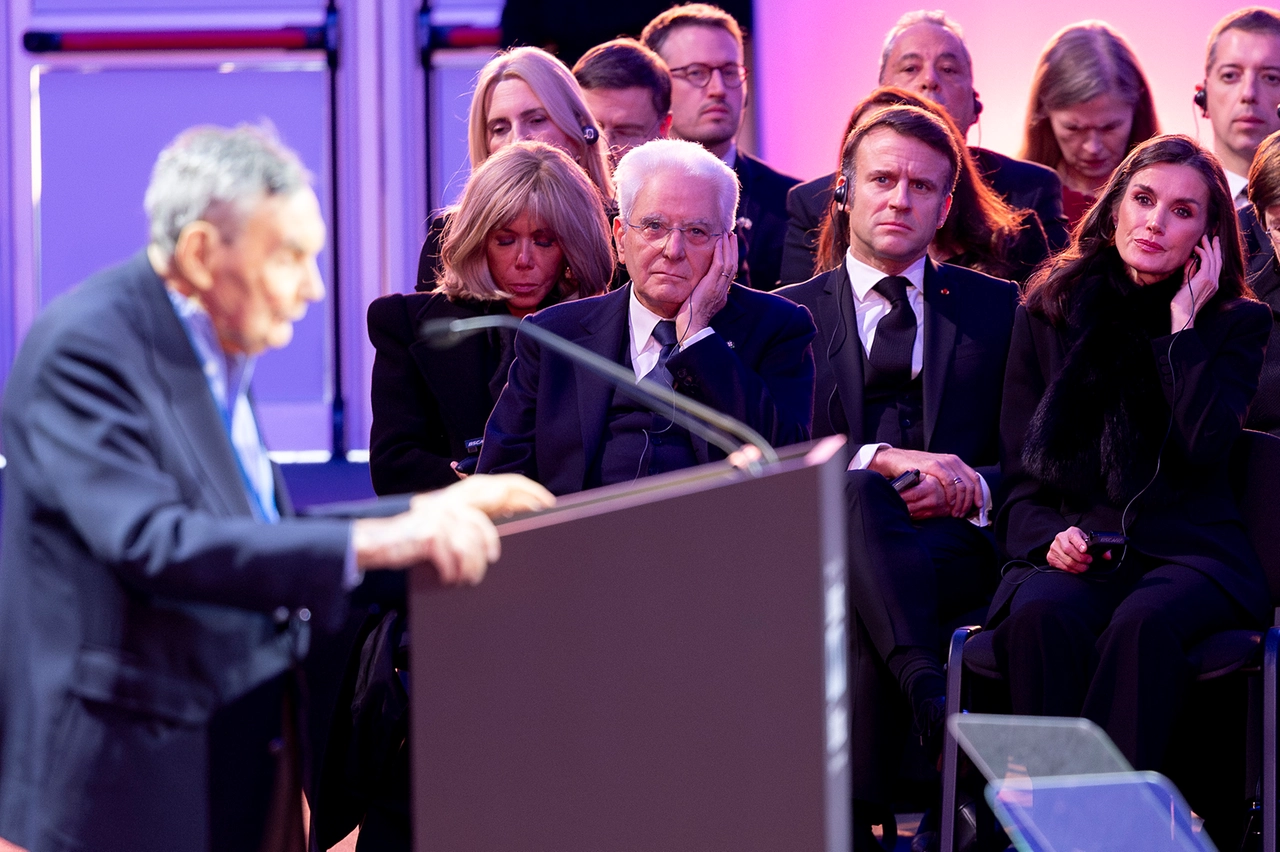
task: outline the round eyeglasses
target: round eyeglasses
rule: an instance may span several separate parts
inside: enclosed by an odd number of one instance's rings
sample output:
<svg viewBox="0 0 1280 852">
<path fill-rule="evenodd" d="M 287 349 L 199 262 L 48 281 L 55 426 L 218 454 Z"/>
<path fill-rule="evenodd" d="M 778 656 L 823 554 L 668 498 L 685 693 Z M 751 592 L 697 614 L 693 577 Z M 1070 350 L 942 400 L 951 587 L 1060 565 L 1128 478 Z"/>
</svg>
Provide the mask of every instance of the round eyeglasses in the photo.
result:
<svg viewBox="0 0 1280 852">
<path fill-rule="evenodd" d="M 714 238 L 721 237 L 723 233 L 714 233 L 702 226 L 694 225 L 686 227 L 678 227 L 665 225 L 657 221 L 648 221 L 638 224 L 626 222 L 627 228 L 634 229 L 648 244 L 660 244 L 674 231 L 680 232 L 689 245 L 697 247 L 708 245 Z"/>
<path fill-rule="evenodd" d="M 728 63 L 718 66 L 711 66 L 701 63 L 694 63 L 670 70 L 670 75 L 685 80 L 698 88 L 705 88 L 709 83 L 713 72 L 719 71 L 725 87 L 733 89 L 741 87 L 746 77 L 748 68 L 738 63 Z"/>
</svg>

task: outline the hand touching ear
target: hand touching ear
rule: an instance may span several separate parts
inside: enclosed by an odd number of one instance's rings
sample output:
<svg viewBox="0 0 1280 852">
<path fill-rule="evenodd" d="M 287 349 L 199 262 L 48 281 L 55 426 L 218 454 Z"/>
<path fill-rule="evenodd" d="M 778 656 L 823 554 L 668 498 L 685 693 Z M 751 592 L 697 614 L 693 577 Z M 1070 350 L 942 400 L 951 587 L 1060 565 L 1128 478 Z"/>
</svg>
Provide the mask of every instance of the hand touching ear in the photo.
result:
<svg viewBox="0 0 1280 852">
<path fill-rule="evenodd" d="M 1175 333 L 1194 325 L 1194 318 L 1217 291 L 1222 267 L 1221 241 L 1219 237 L 1205 234 L 1195 248 L 1184 269 L 1184 284 L 1175 295 L 1171 303 L 1171 332 Z"/>
</svg>

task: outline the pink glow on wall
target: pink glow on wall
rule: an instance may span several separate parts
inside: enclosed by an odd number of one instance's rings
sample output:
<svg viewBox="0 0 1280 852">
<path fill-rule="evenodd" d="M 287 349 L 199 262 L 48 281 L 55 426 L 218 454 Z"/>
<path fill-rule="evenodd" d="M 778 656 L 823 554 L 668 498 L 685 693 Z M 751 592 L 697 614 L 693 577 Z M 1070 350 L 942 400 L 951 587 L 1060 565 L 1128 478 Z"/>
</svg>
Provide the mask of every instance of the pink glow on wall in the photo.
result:
<svg viewBox="0 0 1280 852">
<path fill-rule="evenodd" d="M 986 106 L 980 120 L 970 131 L 969 142 L 1012 155 L 1018 154 L 1032 73 L 1045 43 L 1061 27 L 1091 18 L 1107 21 L 1131 42 L 1151 82 L 1163 132 L 1184 132 L 1211 147 L 1212 129 L 1191 103 L 1195 85 L 1203 81 L 1205 40 L 1210 29 L 1222 15 L 1247 3 L 1224 0 L 1169 0 L 1159 3 L 1087 2 L 1065 5 L 1005 0 L 953 0 L 944 7 L 963 27 L 974 62 L 975 86 Z M 903 12 L 919 8 L 936 8 L 938 4 L 902 2 L 874 3 L 863 0 L 756 0 L 754 94 L 759 100 L 759 151 L 774 167 L 806 180 L 831 171 L 836 164 L 841 132 L 853 105 L 876 84 L 883 35 Z"/>
</svg>

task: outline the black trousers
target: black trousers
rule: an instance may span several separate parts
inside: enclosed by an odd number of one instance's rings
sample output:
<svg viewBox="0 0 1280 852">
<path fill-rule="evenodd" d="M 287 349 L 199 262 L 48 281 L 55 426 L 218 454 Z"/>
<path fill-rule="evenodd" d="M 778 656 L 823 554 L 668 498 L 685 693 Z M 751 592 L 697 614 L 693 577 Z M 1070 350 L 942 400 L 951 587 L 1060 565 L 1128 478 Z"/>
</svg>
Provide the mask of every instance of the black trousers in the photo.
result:
<svg viewBox="0 0 1280 852">
<path fill-rule="evenodd" d="M 884 662 L 896 651 L 916 647 L 937 655 L 945 639 L 943 627 L 966 613 L 986 608 L 999 575 L 995 548 L 991 536 L 962 519 L 940 518 L 913 522 L 903 501 L 882 475 L 868 471 L 849 471 L 845 482 L 848 507 L 848 564 L 850 611 L 853 617 L 850 632 L 850 689 L 853 798 L 883 805 L 890 804 L 891 786 L 899 766 L 904 744 L 911 731 L 911 714 L 897 683 Z"/>
<path fill-rule="evenodd" d="M 1110 573 L 1015 570 L 1004 582 L 1018 584 L 1010 601 L 993 615 L 993 644 L 998 663 L 1007 676 L 1014 714 L 1085 716 L 1103 728 L 1137 770 L 1161 770 L 1174 722 L 1191 679 L 1185 650 L 1214 632 L 1248 626 L 1251 619 L 1216 583 L 1200 572 L 1184 566 L 1163 564 L 1132 552 L 1118 570 Z"/>
</svg>

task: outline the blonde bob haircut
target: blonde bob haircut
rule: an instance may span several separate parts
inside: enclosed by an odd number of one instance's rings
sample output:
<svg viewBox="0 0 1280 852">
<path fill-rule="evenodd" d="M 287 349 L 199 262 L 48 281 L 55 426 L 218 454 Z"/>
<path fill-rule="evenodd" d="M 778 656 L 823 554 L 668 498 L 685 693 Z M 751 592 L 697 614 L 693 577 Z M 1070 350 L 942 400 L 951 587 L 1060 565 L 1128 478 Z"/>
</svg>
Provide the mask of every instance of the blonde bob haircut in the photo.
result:
<svg viewBox="0 0 1280 852">
<path fill-rule="evenodd" d="M 468 126 L 468 141 L 471 166 L 474 170 L 491 155 L 488 146 L 488 110 L 494 88 L 503 80 L 518 79 L 526 83 L 547 112 L 550 119 L 569 140 L 572 147 L 570 153 L 607 199 L 613 199 L 614 191 L 607 157 L 608 147 L 582 96 L 581 89 L 569 68 L 546 51 L 533 47 L 518 47 L 497 55 L 482 68 L 471 103 Z M 586 128 L 594 129 L 597 136 L 596 144 L 588 144 L 583 137 Z"/>
<path fill-rule="evenodd" d="M 614 263 L 602 196 L 583 171 L 563 150 L 543 142 L 523 141 L 506 146 L 483 162 L 471 175 L 460 202 L 447 219 L 442 236 L 441 267 L 435 291 L 456 300 L 496 301 L 511 297 L 497 287 L 487 262 L 487 240 L 493 231 L 507 225 L 524 213 L 553 233 L 565 257 L 554 291 L 559 302 L 603 293 L 613 273 Z"/>
</svg>

